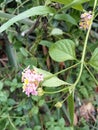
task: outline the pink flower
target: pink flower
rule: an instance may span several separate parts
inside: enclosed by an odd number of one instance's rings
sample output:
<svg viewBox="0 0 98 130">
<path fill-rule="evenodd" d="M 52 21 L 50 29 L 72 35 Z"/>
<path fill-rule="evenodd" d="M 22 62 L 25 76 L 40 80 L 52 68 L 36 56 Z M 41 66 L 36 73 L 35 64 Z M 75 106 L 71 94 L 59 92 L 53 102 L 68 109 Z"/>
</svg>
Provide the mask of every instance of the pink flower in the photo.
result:
<svg viewBox="0 0 98 130">
<path fill-rule="evenodd" d="M 34 95 L 38 95 L 38 91 L 37 90 L 39 85 L 42 80 L 43 82 L 43 75 L 38 73 L 34 70 L 31 70 L 29 67 L 29 66 L 25 69 L 24 70 L 22 73 L 22 77 L 23 87 L 23 93 L 24 91 L 26 95 L 29 96 L 31 95 L 29 94 Z"/>
<path fill-rule="evenodd" d="M 85 30 L 88 29 L 91 23 L 92 13 L 91 11 L 87 12 L 86 12 L 82 14 L 81 15 L 81 19 L 79 24 L 80 28 Z"/>
</svg>

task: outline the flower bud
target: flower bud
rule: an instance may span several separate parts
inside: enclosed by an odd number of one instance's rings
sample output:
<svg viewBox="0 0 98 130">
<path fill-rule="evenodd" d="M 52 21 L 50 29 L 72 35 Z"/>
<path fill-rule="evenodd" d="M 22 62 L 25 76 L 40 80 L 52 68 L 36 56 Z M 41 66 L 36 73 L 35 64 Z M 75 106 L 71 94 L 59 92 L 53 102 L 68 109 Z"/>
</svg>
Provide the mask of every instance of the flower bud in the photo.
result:
<svg viewBox="0 0 98 130">
<path fill-rule="evenodd" d="M 42 88 L 40 88 L 42 87 L 38 88 L 37 92 L 38 90 L 38 96 L 40 96 L 44 95 L 44 92 Z"/>
<path fill-rule="evenodd" d="M 62 102 L 57 102 L 55 105 L 55 107 L 60 108 L 62 107 Z"/>
</svg>

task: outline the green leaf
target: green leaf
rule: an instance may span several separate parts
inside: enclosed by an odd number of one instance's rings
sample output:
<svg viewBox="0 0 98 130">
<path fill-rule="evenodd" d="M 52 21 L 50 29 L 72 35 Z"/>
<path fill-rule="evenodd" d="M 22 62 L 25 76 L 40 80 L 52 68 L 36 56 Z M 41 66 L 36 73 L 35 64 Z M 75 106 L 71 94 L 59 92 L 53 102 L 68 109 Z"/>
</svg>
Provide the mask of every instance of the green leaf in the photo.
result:
<svg viewBox="0 0 98 130">
<path fill-rule="evenodd" d="M 46 0 L 45 3 L 45 5 L 47 5 L 51 4 L 51 0 Z"/>
<path fill-rule="evenodd" d="M 55 76 L 53 76 L 53 74 L 44 70 L 36 68 L 37 67 L 34 67 L 35 71 L 36 71 L 41 74 L 43 74 L 44 80 L 42 83 L 42 86 L 49 87 L 57 87 L 62 85 L 66 85 L 67 83 L 62 80 L 61 80 Z"/>
<path fill-rule="evenodd" d="M 78 25 L 77 24 L 76 20 L 70 15 L 68 14 L 57 14 L 57 16 L 56 14 L 54 18 L 57 20 L 62 20 L 66 22 L 68 22 L 74 25 Z"/>
<path fill-rule="evenodd" d="M 7 95 L 6 91 L 0 91 L 0 102 L 6 102 L 7 100 Z"/>
<path fill-rule="evenodd" d="M 52 1 L 60 3 L 65 5 L 65 7 L 63 8 L 71 7 L 81 11 L 83 10 L 83 8 L 81 4 L 82 4 L 90 0 L 50 0 Z"/>
<path fill-rule="evenodd" d="M 61 130 L 61 127 L 57 126 L 53 128 L 55 129 L 53 130 Z"/>
<path fill-rule="evenodd" d="M 64 118 L 61 118 L 58 122 L 59 126 L 63 127 L 65 125 L 65 121 Z"/>
<path fill-rule="evenodd" d="M 30 128 L 26 128 L 23 130 L 33 130 Z"/>
<path fill-rule="evenodd" d="M 26 57 L 28 56 L 28 52 L 25 48 L 21 47 L 20 50 L 22 54 Z"/>
<path fill-rule="evenodd" d="M 0 91 L 3 87 L 3 83 L 4 82 L 0 81 Z"/>
<path fill-rule="evenodd" d="M 52 42 L 45 40 L 40 40 L 42 41 L 38 44 L 40 45 L 47 46 L 45 47 L 50 47 L 52 44 Z"/>
<path fill-rule="evenodd" d="M 44 99 L 40 99 L 42 100 L 39 100 L 38 105 L 39 106 L 41 107 L 42 106 L 45 104 L 45 100 Z"/>
<path fill-rule="evenodd" d="M 98 49 L 97 47 L 94 51 L 90 60 L 89 63 L 94 69 L 98 71 Z"/>
<path fill-rule="evenodd" d="M 80 129 L 83 130 L 90 130 L 88 125 L 87 125 L 82 128 Z"/>
<path fill-rule="evenodd" d="M 74 120 L 74 98 L 73 91 L 70 96 L 68 98 L 68 105 L 69 113 L 71 121 L 71 126 L 73 126 Z"/>
<path fill-rule="evenodd" d="M 83 6 L 80 4 L 78 4 L 72 7 L 75 9 L 81 11 L 83 11 Z"/>
<path fill-rule="evenodd" d="M 54 28 L 51 32 L 50 35 L 63 35 L 63 31 L 62 30 L 58 28 Z"/>
<path fill-rule="evenodd" d="M 62 130 L 74 130 L 74 128 L 72 127 L 66 127 Z"/>
<path fill-rule="evenodd" d="M 66 5 L 70 3 L 74 4 L 75 5 L 84 3 L 90 0 L 50 0 L 52 1 L 60 3 Z"/>
<path fill-rule="evenodd" d="M 41 130 L 41 126 L 36 126 L 35 125 L 34 130 Z"/>
<path fill-rule="evenodd" d="M 8 59 L 9 63 L 12 67 L 14 67 L 18 68 L 17 58 L 16 51 L 13 45 L 8 42 L 10 41 L 5 40 L 6 45 L 5 43 L 6 49 L 5 48 Z M 1 27 L 0 26 L 0 28 L 1 28 Z M 0 29 L 0 31 L 1 31 L 1 30 Z"/>
<path fill-rule="evenodd" d="M 34 106 L 31 110 L 30 112 L 35 115 L 36 114 L 38 114 L 39 110 L 40 109 L 36 106 Z"/>
<path fill-rule="evenodd" d="M 0 27 L 0 33 L 4 31 L 9 27 L 16 22 L 29 17 L 38 15 L 42 15 L 50 13 L 51 14 L 55 13 L 55 10 L 52 8 L 44 6 L 36 6 L 38 7 L 34 7 L 30 9 L 28 9 L 28 10 L 23 12 L 16 16 L 12 18 L 7 22 Z"/>
<path fill-rule="evenodd" d="M 52 59 L 58 62 L 62 62 L 68 60 L 75 60 L 75 44 L 72 40 L 66 39 L 62 39 L 64 40 L 60 40 L 58 41 L 49 48 L 49 53 Z"/>
</svg>

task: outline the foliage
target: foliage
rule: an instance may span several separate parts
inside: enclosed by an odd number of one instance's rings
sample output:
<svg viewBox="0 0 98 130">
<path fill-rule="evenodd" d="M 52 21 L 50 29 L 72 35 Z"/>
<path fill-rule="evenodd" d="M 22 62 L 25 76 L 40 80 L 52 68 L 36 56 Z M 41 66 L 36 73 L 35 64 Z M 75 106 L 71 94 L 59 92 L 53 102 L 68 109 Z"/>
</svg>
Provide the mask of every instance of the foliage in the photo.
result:
<svg viewBox="0 0 98 130">
<path fill-rule="evenodd" d="M 80 130 L 96 130 L 98 126 L 98 117 L 96 116 L 98 112 L 98 103 L 97 99 L 98 87 L 98 80 L 97 82 L 98 74 L 98 41 L 97 43 L 98 35 L 97 37 L 98 27 L 97 21 L 98 15 L 98 10 L 96 7 L 98 4 L 97 0 L 92 1 L 86 0 L 35 0 L 2 0 L 0 4 L 0 18 L 1 23 L 0 32 L 0 130 L 22 130 L 20 129 L 29 130 L 53 130 L 74 130 L 72 129 Z M 22 87 L 23 85 L 21 79 L 23 70 L 30 65 L 30 69 L 34 69 L 38 73 L 43 75 L 44 79 L 38 88 L 41 88 L 43 93 L 39 95 L 35 96 L 31 95 L 28 98 L 23 92 Z M 93 112 L 96 115 L 90 114 L 89 118 L 82 117 L 76 113 L 81 109 L 82 104 L 87 104 L 84 102 L 92 102 L 94 107 Z M 85 30 L 81 30 L 79 27 L 81 13 L 92 10 L 91 19 L 89 23 L 89 27 Z M 54 105 L 58 103 L 60 104 L 60 106 Z M 75 116 L 76 114 L 77 122 Z"/>
</svg>

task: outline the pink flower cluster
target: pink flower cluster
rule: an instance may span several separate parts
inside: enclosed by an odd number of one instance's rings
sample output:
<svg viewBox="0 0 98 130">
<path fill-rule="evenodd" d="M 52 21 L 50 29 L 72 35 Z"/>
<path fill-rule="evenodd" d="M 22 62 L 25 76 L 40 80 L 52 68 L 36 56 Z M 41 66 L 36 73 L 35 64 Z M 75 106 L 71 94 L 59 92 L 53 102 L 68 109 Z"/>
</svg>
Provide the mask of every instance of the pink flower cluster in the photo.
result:
<svg viewBox="0 0 98 130">
<path fill-rule="evenodd" d="M 42 74 L 38 74 L 35 70 L 31 70 L 28 66 L 22 73 L 22 77 L 23 87 L 23 93 L 24 91 L 26 95 L 30 96 L 30 94 L 34 95 L 38 95 L 38 93 L 37 89 L 39 85 L 40 82 L 43 81 L 43 75 Z"/>
<path fill-rule="evenodd" d="M 87 12 L 86 12 L 82 14 L 81 15 L 81 19 L 79 24 L 80 28 L 85 30 L 88 29 L 91 23 L 92 13 L 91 11 Z"/>
</svg>

